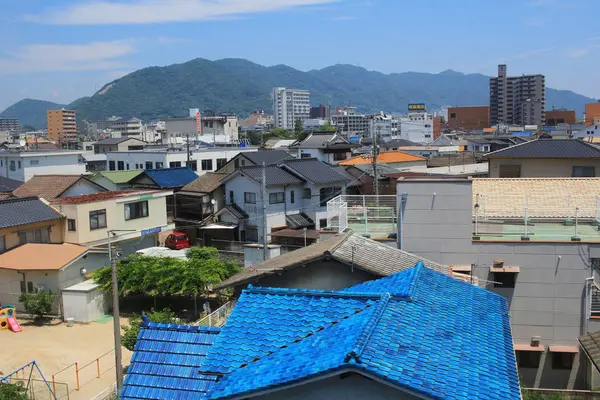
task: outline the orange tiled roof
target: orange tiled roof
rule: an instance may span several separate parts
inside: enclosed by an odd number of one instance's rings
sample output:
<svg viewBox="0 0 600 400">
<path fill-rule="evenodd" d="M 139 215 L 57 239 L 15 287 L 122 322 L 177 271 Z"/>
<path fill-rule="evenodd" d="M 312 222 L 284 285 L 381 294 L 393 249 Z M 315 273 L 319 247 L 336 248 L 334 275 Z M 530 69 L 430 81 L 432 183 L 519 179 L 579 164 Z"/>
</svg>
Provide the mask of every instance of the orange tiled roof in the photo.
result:
<svg viewBox="0 0 600 400">
<path fill-rule="evenodd" d="M 28 243 L 1 254 L 0 255 L 0 269 L 19 270 L 58 270 L 78 258 L 89 250 L 104 250 L 101 249 L 71 244 L 38 244 Z"/>
<path fill-rule="evenodd" d="M 54 204 L 83 204 L 116 199 L 119 198 L 136 196 L 147 195 L 161 192 L 160 190 L 146 189 L 129 189 L 131 190 L 110 191 L 84 195 L 67 197 L 55 199 Z"/>
<path fill-rule="evenodd" d="M 410 154 L 400 151 L 391 151 L 387 152 L 380 152 L 376 160 L 381 163 L 399 163 L 408 162 L 423 161 L 427 161 L 427 158 Z M 356 156 L 348 160 L 343 161 L 338 164 L 342 165 L 352 165 L 371 164 L 371 157 Z"/>
</svg>

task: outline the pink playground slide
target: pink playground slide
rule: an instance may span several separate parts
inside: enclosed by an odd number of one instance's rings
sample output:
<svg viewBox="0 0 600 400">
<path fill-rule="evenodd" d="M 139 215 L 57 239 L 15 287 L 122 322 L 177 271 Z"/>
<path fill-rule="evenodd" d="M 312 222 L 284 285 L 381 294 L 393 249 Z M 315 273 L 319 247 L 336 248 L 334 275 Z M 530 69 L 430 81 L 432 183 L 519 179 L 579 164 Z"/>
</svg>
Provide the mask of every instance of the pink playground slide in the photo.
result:
<svg viewBox="0 0 600 400">
<path fill-rule="evenodd" d="M 15 317 L 13 316 L 14 317 L 9 317 L 8 320 L 9 329 L 16 333 L 17 332 L 21 332 L 22 330 Z"/>
</svg>

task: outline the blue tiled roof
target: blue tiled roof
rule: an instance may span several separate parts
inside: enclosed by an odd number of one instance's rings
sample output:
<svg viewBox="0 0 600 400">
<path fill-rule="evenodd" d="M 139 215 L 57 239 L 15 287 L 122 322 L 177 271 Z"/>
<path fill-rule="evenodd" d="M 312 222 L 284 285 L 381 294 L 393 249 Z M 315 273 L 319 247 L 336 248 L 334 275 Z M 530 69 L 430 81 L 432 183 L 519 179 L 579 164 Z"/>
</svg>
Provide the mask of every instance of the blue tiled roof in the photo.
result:
<svg viewBox="0 0 600 400">
<path fill-rule="evenodd" d="M 134 181 L 145 175 L 147 176 L 158 185 L 158 187 L 162 189 L 182 187 L 197 179 L 198 175 L 189 167 L 180 167 L 176 168 L 171 168 L 147 170 L 132 180 Z"/>
<path fill-rule="evenodd" d="M 213 399 L 249 396 L 340 371 L 350 370 L 383 380 L 401 390 L 405 389 L 428 398 L 445 399 L 521 399 L 506 300 L 500 296 L 429 269 L 419 263 L 415 268 L 375 281 L 354 286 L 346 291 L 330 292 L 283 289 L 250 289 L 244 292 L 201 368 L 203 372 L 225 373 L 209 392 L 206 398 Z"/>
<path fill-rule="evenodd" d="M 121 399 L 143 399 L 170 400 L 196 398 L 202 397 L 216 381 L 216 377 L 198 373 L 199 368 L 203 365 L 207 353 L 213 344 L 220 330 L 216 328 L 155 323 L 145 320 L 142 325 L 121 394 Z"/>
</svg>

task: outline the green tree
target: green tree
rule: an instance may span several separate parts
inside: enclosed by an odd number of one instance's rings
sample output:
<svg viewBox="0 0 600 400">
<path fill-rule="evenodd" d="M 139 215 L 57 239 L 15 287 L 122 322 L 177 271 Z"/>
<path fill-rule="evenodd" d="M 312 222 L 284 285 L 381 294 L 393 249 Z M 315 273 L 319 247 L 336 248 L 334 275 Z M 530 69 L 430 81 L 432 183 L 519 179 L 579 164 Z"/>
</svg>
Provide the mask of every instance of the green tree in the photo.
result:
<svg viewBox="0 0 600 400">
<path fill-rule="evenodd" d="M 299 118 L 298 117 L 295 121 L 294 126 L 294 133 L 296 137 L 300 136 L 303 132 L 304 130 L 303 121 Z"/>
<path fill-rule="evenodd" d="M 324 125 L 319 128 L 319 131 L 324 132 L 335 132 L 336 130 L 336 128 L 335 127 L 331 125 L 329 121 L 327 121 Z"/>
<path fill-rule="evenodd" d="M 213 248 L 193 248 L 188 251 L 188 259 L 179 259 L 164 257 L 153 257 L 134 255 L 117 263 L 117 274 L 119 282 L 119 295 L 138 294 L 169 296 L 173 295 L 196 296 L 205 293 L 209 287 L 218 283 L 239 271 L 239 266 L 233 262 L 221 260 L 217 250 Z M 93 279 L 106 291 L 111 291 L 111 267 L 106 267 L 94 272 Z"/>
<path fill-rule="evenodd" d="M 23 293 L 19 298 L 19 302 L 23 303 L 25 309 L 27 313 L 35 316 L 36 321 L 43 321 L 46 315 L 52 311 L 52 306 L 55 299 L 57 296 L 50 291 L 44 291 L 46 292 L 34 293 Z"/>
<path fill-rule="evenodd" d="M 27 391 L 22 382 L 19 382 L 14 384 L 6 383 L 0 383 L 0 400 L 28 400 Z"/>
<path fill-rule="evenodd" d="M 136 315 L 129 319 L 129 325 L 123 325 L 122 328 L 124 332 L 121 336 L 122 345 L 129 350 L 133 351 L 139 335 L 142 318 L 141 316 Z M 175 313 L 169 309 L 166 308 L 161 311 L 157 311 L 153 309 L 149 312 L 146 315 L 150 321 L 160 323 L 178 323 L 180 322 Z"/>
</svg>

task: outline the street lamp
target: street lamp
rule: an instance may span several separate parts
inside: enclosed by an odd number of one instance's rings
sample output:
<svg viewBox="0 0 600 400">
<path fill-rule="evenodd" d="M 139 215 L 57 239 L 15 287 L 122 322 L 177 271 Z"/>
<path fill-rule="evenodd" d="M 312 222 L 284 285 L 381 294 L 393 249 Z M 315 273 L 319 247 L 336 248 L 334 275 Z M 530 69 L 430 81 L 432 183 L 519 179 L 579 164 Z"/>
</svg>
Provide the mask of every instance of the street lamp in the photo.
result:
<svg viewBox="0 0 600 400">
<path fill-rule="evenodd" d="M 115 356 L 116 380 L 117 394 L 119 395 L 123 385 L 123 378 L 122 355 L 121 347 L 120 328 L 119 305 L 117 271 L 117 254 L 113 258 L 111 244 L 111 236 L 116 236 L 116 232 L 137 232 L 134 230 L 124 230 L 115 229 L 111 230 L 107 230 L 109 256 L 109 260 L 111 265 L 112 289 L 113 299 L 113 312 Z"/>
</svg>

